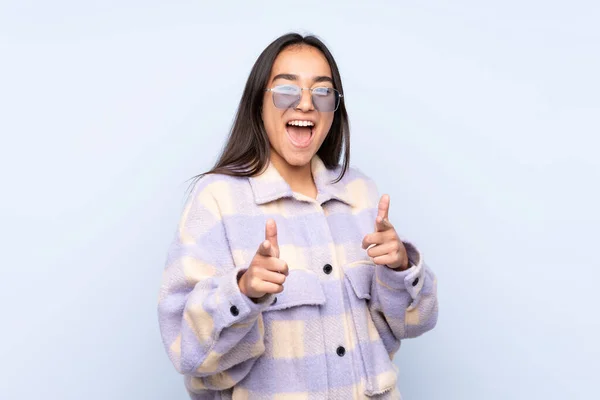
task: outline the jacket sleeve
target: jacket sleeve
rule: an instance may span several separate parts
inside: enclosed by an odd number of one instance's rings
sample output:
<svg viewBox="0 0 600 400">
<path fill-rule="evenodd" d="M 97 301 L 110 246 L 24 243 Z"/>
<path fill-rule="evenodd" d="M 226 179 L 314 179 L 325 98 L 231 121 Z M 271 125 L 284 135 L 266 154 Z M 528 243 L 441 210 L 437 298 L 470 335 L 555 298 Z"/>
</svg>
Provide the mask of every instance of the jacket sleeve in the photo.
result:
<svg viewBox="0 0 600 400">
<path fill-rule="evenodd" d="M 402 339 L 417 337 L 434 328 L 437 322 L 438 312 L 437 287 L 437 280 L 435 275 L 425 263 L 421 254 L 413 244 L 405 240 L 401 239 L 406 249 L 411 267 L 403 271 L 391 269 L 383 265 L 376 265 L 371 286 L 371 300 L 369 306 L 369 310 L 375 326 L 390 353 L 396 352 Z M 370 180 L 370 213 L 373 221 L 375 220 L 379 198 L 378 190 L 374 182 Z"/>
<path fill-rule="evenodd" d="M 159 325 L 164 346 L 177 371 L 187 376 L 188 386 L 199 392 L 206 390 L 224 390 L 232 387 L 247 375 L 256 360 L 264 351 L 264 329 L 261 311 L 270 304 L 271 296 L 266 296 L 256 304 L 240 292 L 237 282 L 238 275 L 246 268 L 235 266 L 222 219 L 220 206 L 211 190 L 211 185 L 201 181 L 197 184 L 184 209 L 175 239 L 169 249 L 159 296 L 158 311 Z"/>
<path fill-rule="evenodd" d="M 403 241 L 408 253 L 411 267 L 403 271 L 391 269 L 385 266 L 376 265 L 371 291 L 372 299 L 370 306 L 372 314 L 377 314 L 378 319 L 381 323 L 375 325 L 379 328 L 391 331 L 396 340 L 417 337 L 434 328 L 437 322 L 438 312 L 437 289 L 437 280 L 435 275 L 423 261 L 419 253 L 411 243 Z"/>
</svg>

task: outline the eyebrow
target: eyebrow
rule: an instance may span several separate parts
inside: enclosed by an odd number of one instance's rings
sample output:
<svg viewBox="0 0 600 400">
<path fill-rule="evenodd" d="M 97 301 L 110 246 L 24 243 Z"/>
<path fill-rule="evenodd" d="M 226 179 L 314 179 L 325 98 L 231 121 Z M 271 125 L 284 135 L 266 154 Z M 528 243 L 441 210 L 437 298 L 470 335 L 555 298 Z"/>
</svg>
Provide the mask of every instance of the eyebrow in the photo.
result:
<svg viewBox="0 0 600 400">
<path fill-rule="evenodd" d="M 279 74 L 274 77 L 273 80 L 274 81 L 278 79 L 281 79 L 295 81 L 299 80 L 299 79 L 298 75 L 292 74 L 282 73 L 284 74 Z M 333 81 L 331 77 L 327 76 L 317 76 L 313 78 L 313 83 L 325 82 L 329 82 L 333 84 Z"/>
</svg>

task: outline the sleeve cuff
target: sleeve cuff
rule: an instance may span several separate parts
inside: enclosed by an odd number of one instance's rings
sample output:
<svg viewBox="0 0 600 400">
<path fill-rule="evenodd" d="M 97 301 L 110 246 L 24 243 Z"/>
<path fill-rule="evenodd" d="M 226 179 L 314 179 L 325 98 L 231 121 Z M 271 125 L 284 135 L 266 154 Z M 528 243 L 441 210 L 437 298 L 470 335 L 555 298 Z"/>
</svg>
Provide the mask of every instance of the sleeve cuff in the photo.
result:
<svg viewBox="0 0 600 400">
<path fill-rule="evenodd" d="M 228 327 L 234 324 L 248 322 L 258 317 L 259 314 L 271 304 L 274 294 L 268 294 L 259 299 L 256 303 L 240 291 L 238 284 L 238 277 L 247 269 L 236 269 L 220 278 L 218 283 L 219 291 L 219 295 L 223 296 L 220 303 L 221 305 L 219 312 L 221 315 L 221 321 L 223 321 L 223 327 Z"/>
<path fill-rule="evenodd" d="M 404 271 L 396 270 L 383 266 L 376 268 L 376 272 L 379 283 L 392 289 L 397 290 L 407 290 L 413 299 L 417 298 L 423 286 L 424 280 L 424 270 L 421 255 L 414 245 L 408 242 L 402 241 L 405 247 L 407 252 L 410 267 Z"/>
</svg>

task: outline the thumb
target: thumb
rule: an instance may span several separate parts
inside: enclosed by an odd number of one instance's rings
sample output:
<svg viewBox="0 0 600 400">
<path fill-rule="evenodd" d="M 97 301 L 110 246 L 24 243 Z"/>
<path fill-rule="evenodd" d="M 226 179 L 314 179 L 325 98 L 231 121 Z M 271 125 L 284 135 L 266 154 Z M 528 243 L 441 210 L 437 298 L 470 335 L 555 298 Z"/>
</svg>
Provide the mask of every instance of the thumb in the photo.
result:
<svg viewBox="0 0 600 400">
<path fill-rule="evenodd" d="M 270 242 L 266 240 L 259 245 L 259 247 L 257 253 L 265 257 L 271 257 L 272 255 L 272 246 Z"/>
<path fill-rule="evenodd" d="M 276 222 L 272 219 L 269 219 L 266 224 L 265 233 L 265 239 L 269 241 L 271 244 L 274 250 L 276 255 L 274 256 L 278 257 L 279 247 L 278 245 L 277 230 Z"/>
</svg>

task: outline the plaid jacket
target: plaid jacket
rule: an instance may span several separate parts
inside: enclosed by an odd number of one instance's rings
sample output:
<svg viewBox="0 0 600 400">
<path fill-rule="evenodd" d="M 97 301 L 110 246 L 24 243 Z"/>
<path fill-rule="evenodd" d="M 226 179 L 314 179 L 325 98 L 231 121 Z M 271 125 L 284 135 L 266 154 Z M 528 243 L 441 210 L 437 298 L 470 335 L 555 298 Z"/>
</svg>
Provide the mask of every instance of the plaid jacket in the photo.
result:
<svg viewBox="0 0 600 400">
<path fill-rule="evenodd" d="M 374 230 L 379 194 L 373 181 L 355 168 L 350 168 L 340 182 L 332 184 L 342 168 L 328 169 L 316 155 L 310 164 L 318 192 L 316 200 L 293 191 L 271 163 L 260 176 L 245 178 L 213 174 L 204 176 L 195 186 L 183 212 L 175 238 L 169 250 L 159 297 L 158 314 L 162 339 L 169 357 L 177 370 L 184 375 L 185 384 L 191 399 L 400 399 L 396 386 L 398 370 L 391 360 L 403 339 L 418 336 L 434 327 L 437 320 L 436 278 L 414 246 L 404 240 L 412 267 L 400 272 L 375 264 L 361 246 L 364 235 Z M 237 282 L 238 275 L 247 268 L 264 237 L 265 224 L 270 217 L 277 223 L 280 258 L 287 262 L 290 271 L 281 294 L 264 296 L 258 304 L 253 302 L 240 292 Z"/>
</svg>

